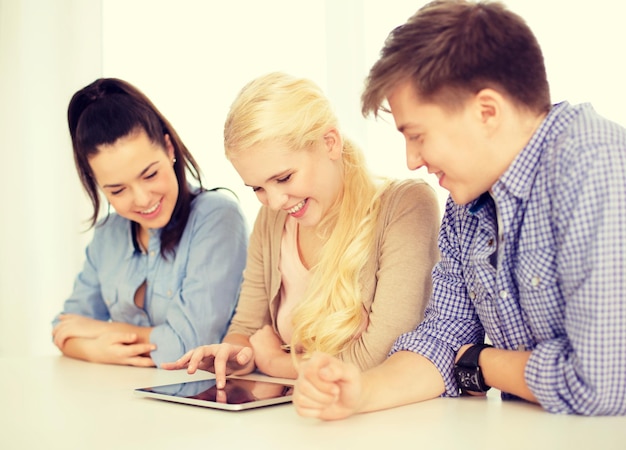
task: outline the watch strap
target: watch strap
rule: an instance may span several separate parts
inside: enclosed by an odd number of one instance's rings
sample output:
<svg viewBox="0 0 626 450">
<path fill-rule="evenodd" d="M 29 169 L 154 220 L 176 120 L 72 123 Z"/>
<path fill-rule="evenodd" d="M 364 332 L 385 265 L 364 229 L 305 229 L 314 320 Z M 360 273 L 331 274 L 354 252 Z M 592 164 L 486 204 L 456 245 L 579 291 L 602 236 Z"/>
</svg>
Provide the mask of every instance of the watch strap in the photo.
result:
<svg viewBox="0 0 626 450">
<path fill-rule="evenodd" d="M 463 354 L 456 364 L 471 368 L 479 366 L 478 362 L 480 353 L 486 348 L 492 347 L 491 345 L 482 343 L 484 344 L 475 344 L 468 348 Z"/>
</svg>

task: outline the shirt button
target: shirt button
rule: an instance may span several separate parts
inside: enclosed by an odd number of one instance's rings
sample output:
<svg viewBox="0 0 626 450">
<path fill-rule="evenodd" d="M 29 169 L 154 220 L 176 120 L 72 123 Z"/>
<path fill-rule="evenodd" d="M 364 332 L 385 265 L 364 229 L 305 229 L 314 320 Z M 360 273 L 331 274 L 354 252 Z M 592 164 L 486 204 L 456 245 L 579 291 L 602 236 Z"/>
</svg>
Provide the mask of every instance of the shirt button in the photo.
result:
<svg viewBox="0 0 626 450">
<path fill-rule="evenodd" d="M 170 297 L 172 296 L 172 291 L 170 290 L 167 291 L 167 296 Z"/>
<path fill-rule="evenodd" d="M 150 256 L 154 257 L 155 256 L 155 252 L 154 251 L 150 251 Z"/>
<path fill-rule="evenodd" d="M 508 292 L 505 290 L 501 290 L 499 293 L 500 298 L 502 299 L 506 299 L 508 296 Z"/>
<path fill-rule="evenodd" d="M 471 291 L 469 294 L 470 299 L 473 300 L 476 298 L 476 295 L 474 291 Z"/>
<path fill-rule="evenodd" d="M 494 241 L 492 240 L 494 239 L 489 239 L 488 242 L 488 246 L 491 246 L 489 247 L 493 246 Z"/>
<path fill-rule="evenodd" d="M 538 276 L 533 276 L 531 280 L 531 285 L 535 287 L 539 285 L 540 283 L 540 277 Z"/>
</svg>

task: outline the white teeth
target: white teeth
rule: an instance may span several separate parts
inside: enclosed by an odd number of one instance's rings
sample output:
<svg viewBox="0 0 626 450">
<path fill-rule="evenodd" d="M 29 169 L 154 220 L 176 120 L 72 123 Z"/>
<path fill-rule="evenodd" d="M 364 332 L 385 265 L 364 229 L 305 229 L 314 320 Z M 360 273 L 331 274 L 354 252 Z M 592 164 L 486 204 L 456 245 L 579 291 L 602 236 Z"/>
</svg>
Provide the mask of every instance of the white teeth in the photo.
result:
<svg viewBox="0 0 626 450">
<path fill-rule="evenodd" d="M 291 208 L 286 211 L 290 214 L 298 213 L 296 212 L 300 211 L 303 208 L 306 202 L 306 200 L 303 200 L 298 204 Z"/>
<path fill-rule="evenodd" d="M 156 203 L 155 205 L 147 210 L 141 211 L 141 214 L 149 214 L 155 211 L 159 205 L 161 203 Z"/>
</svg>

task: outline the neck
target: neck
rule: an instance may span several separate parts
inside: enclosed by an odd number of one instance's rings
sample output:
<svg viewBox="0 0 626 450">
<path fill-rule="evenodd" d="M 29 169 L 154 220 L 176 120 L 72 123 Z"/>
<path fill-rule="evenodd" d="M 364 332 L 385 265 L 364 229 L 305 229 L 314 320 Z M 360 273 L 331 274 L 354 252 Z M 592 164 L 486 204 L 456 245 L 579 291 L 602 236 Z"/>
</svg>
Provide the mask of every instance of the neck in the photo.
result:
<svg viewBox="0 0 626 450">
<path fill-rule="evenodd" d="M 512 115 L 507 123 L 501 128 L 498 139 L 494 141 L 496 151 L 492 153 L 500 160 L 501 174 L 505 171 L 521 151 L 526 147 L 541 124 L 547 115 L 547 113 L 543 112 L 539 114 L 524 111 Z M 507 149 L 507 151 L 501 151 Z"/>
<path fill-rule="evenodd" d="M 141 226 L 138 224 L 136 224 L 136 238 L 139 245 L 143 252 L 146 252 L 148 248 L 150 236 L 149 231 L 145 228 Z"/>
</svg>

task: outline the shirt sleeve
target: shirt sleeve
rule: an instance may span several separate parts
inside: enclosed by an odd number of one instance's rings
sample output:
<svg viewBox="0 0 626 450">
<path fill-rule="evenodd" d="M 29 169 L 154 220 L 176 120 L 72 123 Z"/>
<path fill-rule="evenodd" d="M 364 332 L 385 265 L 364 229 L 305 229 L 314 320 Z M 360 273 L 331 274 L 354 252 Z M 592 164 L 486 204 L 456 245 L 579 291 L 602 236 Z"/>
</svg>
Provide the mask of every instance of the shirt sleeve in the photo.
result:
<svg viewBox="0 0 626 450">
<path fill-rule="evenodd" d="M 274 242 L 271 235 L 274 215 L 266 207 L 262 207 L 259 212 L 250 238 L 250 242 L 240 299 L 236 311 L 227 333 L 235 333 L 250 336 L 267 324 L 271 324 L 270 311 L 270 286 L 266 284 L 265 267 L 274 267 L 271 251 L 271 246 Z"/>
<path fill-rule="evenodd" d="M 439 234 L 439 247 L 441 259 L 433 271 L 433 293 L 426 309 L 424 321 L 413 331 L 401 335 L 394 344 L 390 354 L 400 351 L 412 351 L 429 359 L 441 373 L 445 386 L 444 396 L 459 396 L 459 391 L 453 373 L 454 359 L 460 347 L 467 343 L 483 342 L 485 333 L 477 314 L 467 294 L 459 252 L 457 223 L 455 219 L 457 214 L 462 214 L 462 210 L 449 197 Z"/>
<path fill-rule="evenodd" d="M 150 338 L 157 348 L 150 354 L 157 367 L 162 363 L 175 360 L 188 351 L 200 345 L 219 343 L 225 332 L 237 303 L 246 255 L 248 235 L 245 219 L 238 205 L 234 201 L 219 199 L 212 195 L 211 201 L 218 204 L 206 213 L 191 216 L 187 228 L 192 234 L 189 241 L 188 259 L 181 287 L 172 300 L 172 304 L 167 310 L 165 322 L 153 328 Z"/>
<path fill-rule="evenodd" d="M 620 147 L 601 145 L 592 150 L 586 149 L 576 152 L 575 158 L 564 173 L 553 203 L 557 212 L 554 218 L 554 227 L 558 241 L 557 275 L 564 300 L 564 334 L 539 343 L 532 353 L 525 371 L 525 378 L 530 389 L 545 409 L 557 413 L 573 413 L 589 415 L 626 414 L 626 276 L 626 234 L 623 227 L 626 222 L 626 159 L 624 155 L 626 144 L 622 138 Z"/>
<path fill-rule="evenodd" d="M 109 310 L 102 297 L 101 288 L 98 272 L 99 269 L 98 258 L 101 253 L 100 248 L 103 237 L 103 233 L 102 228 L 96 227 L 92 241 L 87 246 L 85 251 L 86 257 L 81 271 L 75 280 L 72 292 L 68 299 L 64 303 L 62 314 L 75 314 L 99 320 L 106 321 L 110 320 Z M 55 326 L 59 323 L 59 314 L 52 320 L 52 325 Z"/>
<path fill-rule="evenodd" d="M 395 340 L 400 334 L 413 330 L 423 318 L 424 311 L 432 289 L 431 273 L 438 259 L 437 240 L 440 218 L 438 203 L 434 191 L 427 183 L 410 182 L 389 189 L 389 199 L 383 201 L 389 205 L 381 208 L 381 219 L 384 223 L 378 232 L 381 237 L 377 255 L 372 258 L 374 267 L 371 272 L 376 278 L 373 292 L 364 292 L 364 296 L 370 294 L 373 298 L 364 298 L 364 304 L 368 305 L 369 312 L 367 328 L 349 349 L 339 355 L 340 359 L 354 363 L 364 370 L 379 364 L 385 359 Z"/>
</svg>

